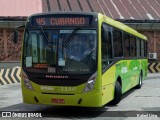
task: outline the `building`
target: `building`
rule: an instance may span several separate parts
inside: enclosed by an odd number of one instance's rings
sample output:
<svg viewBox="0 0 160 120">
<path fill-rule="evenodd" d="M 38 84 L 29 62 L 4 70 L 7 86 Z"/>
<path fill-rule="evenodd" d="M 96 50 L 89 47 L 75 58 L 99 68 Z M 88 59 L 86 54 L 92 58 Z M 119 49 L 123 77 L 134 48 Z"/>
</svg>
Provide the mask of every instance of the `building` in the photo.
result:
<svg viewBox="0 0 160 120">
<path fill-rule="evenodd" d="M 11 0 L 13 1 L 7 0 L 1 0 L 0 9 L 0 60 L 3 61 L 10 61 L 19 60 L 20 58 L 21 45 L 21 41 L 17 44 L 19 45 L 14 45 L 10 41 L 11 32 L 11 28 L 17 24 L 24 24 L 24 22 L 29 15 L 35 13 L 43 12 L 62 11 L 83 11 L 100 12 L 112 18 L 120 21 L 132 27 L 148 37 L 148 53 L 154 53 L 150 56 L 149 62 L 152 63 L 148 66 L 153 68 L 150 69 L 159 68 L 159 70 L 153 71 L 156 72 L 160 71 L 160 31 L 160 0 Z M 153 56 L 155 56 L 155 59 L 151 58 Z M 157 54 L 157 58 L 156 59 L 155 53 Z"/>
<path fill-rule="evenodd" d="M 39 0 L 1 0 L 0 9 L 0 61 L 17 61 L 19 62 L 20 60 L 22 45 L 21 46 L 22 43 L 23 29 L 20 31 L 18 44 L 14 44 L 12 40 L 13 35 L 13 31 L 14 27 L 25 24 L 25 22 L 28 16 L 34 13 L 42 12 L 42 2 Z"/>
</svg>

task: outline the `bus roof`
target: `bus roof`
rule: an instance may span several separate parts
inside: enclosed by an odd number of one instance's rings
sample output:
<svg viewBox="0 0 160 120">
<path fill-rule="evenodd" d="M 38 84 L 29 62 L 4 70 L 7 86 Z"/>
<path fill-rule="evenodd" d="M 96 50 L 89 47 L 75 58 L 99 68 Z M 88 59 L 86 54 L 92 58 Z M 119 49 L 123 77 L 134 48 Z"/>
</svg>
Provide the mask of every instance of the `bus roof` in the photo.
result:
<svg viewBox="0 0 160 120">
<path fill-rule="evenodd" d="M 143 35 L 137 31 L 130 27 L 120 22 L 106 16 L 100 13 L 99 13 L 98 17 L 102 18 L 100 17 L 102 17 L 103 21 L 107 22 L 106 23 L 119 29 L 129 33 L 142 39 L 147 40 L 147 37 Z"/>
<path fill-rule="evenodd" d="M 147 40 L 147 37 L 141 34 L 135 30 L 130 27 L 126 25 L 111 18 L 107 17 L 107 16 L 100 13 L 92 12 L 76 11 L 56 11 L 58 12 L 54 12 L 40 13 L 34 14 L 29 17 L 29 19 L 34 16 L 48 15 L 57 14 L 70 14 L 85 15 L 93 15 L 91 16 L 102 18 L 102 21 L 104 21 L 108 24 L 124 31 L 132 34 L 133 35 L 138 36 L 138 37 L 143 39 L 146 40 Z"/>
<path fill-rule="evenodd" d="M 29 17 L 36 16 L 46 15 L 59 14 L 71 14 L 84 15 L 90 15 L 98 17 L 98 13 L 94 12 L 90 12 L 76 11 L 54 11 L 56 12 L 52 12 L 40 13 L 34 14 Z"/>
</svg>

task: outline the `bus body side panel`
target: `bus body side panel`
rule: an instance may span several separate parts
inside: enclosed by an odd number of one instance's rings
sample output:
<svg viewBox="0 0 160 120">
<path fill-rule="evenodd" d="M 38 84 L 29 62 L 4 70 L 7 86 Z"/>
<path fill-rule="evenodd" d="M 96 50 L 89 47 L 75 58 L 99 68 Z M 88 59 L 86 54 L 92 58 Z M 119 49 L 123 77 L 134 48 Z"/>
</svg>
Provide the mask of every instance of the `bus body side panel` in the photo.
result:
<svg viewBox="0 0 160 120">
<path fill-rule="evenodd" d="M 143 59 L 141 62 L 142 69 L 143 75 L 143 80 L 145 80 L 147 76 L 148 68 L 148 59 Z"/>
<path fill-rule="evenodd" d="M 101 89 L 102 95 L 102 105 L 104 105 L 110 101 L 114 98 L 114 88 L 115 84 L 114 86 L 116 76 L 115 73 L 115 68 L 116 70 L 115 66 L 113 66 L 110 68 L 104 73 L 101 72 L 101 83 L 102 81 L 101 86 L 102 91 Z M 100 14 L 99 17 L 99 37 L 100 35 L 99 39 L 99 43 L 101 46 L 102 42 L 101 44 L 102 41 L 101 34 L 102 30 L 101 32 L 101 27 L 103 22 L 106 21 L 106 17 Z M 101 56 L 102 58 L 101 54 L 102 50 L 101 52 L 101 47 L 99 47 L 99 56 L 100 60 L 98 61 L 100 61 L 99 65 L 101 65 L 101 67 L 99 68 L 102 72 L 102 63 L 101 64 L 102 59 Z"/>
<path fill-rule="evenodd" d="M 114 98 L 114 94 L 115 80 L 116 79 L 115 75 L 116 77 L 115 72 L 115 68 L 116 70 L 115 66 L 113 66 L 107 70 L 102 76 L 102 96 L 103 94 L 102 99 L 102 103 L 103 105 L 107 103 L 113 99 Z"/>
<path fill-rule="evenodd" d="M 121 60 L 116 63 L 112 66 L 104 73 L 103 72 L 102 79 L 102 95 L 103 95 L 102 99 L 102 103 L 103 105 L 114 99 L 114 93 L 115 83 L 118 77 L 122 78 L 121 79 L 122 90 L 122 94 L 126 92 L 135 86 L 138 85 L 139 81 L 139 77 L 141 70 L 145 72 L 146 70 L 146 66 L 147 60 L 143 59 L 144 60 L 141 59 L 137 60 Z M 142 66 L 142 68 L 140 67 Z M 141 64 L 142 62 L 142 65 Z"/>
<path fill-rule="evenodd" d="M 141 68 L 140 65 L 140 60 L 136 59 L 132 59 L 134 60 L 122 60 L 126 63 L 128 64 L 125 66 L 123 66 L 122 71 L 123 76 L 122 83 L 122 93 L 124 93 L 132 88 L 138 84 L 139 80 L 139 76 Z"/>
<path fill-rule="evenodd" d="M 109 65 L 107 69 L 102 75 L 102 103 L 103 105 L 114 99 L 114 95 L 115 83 L 118 78 L 122 79 L 121 80 L 122 92 L 122 94 L 129 90 L 135 86 L 139 84 L 139 76 L 142 69 L 144 76 L 145 77 L 147 73 L 147 59 L 141 58 L 143 59 L 137 58 L 137 60 L 135 56 L 135 58 L 129 57 L 126 61 L 124 57 L 120 58 L 114 58 L 113 63 Z M 112 19 L 105 16 L 103 16 L 102 18 L 101 25 L 103 21 L 104 22 L 111 26 L 115 27 L 123 31 L 125 31 L 131 34 L 135 34 L 136 36 L 144 39 L 147 40 L 147 38 L 136 31 L 125 25 L 119 22 L 112 20 Z M 102 29 L 100 28 L 99 28 L 100 30 Z"/>
</svg>

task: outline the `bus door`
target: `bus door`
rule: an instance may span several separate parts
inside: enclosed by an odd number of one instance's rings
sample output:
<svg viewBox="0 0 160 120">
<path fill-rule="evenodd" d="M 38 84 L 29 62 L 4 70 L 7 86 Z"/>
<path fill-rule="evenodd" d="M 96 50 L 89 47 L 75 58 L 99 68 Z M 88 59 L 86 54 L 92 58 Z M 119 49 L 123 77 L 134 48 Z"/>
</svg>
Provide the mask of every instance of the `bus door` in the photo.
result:
<svg viewBox="0 0 160 120">
<path fill-rule="evenodd" d="M 103 24 L 102 27 L 102 70 L 103 70 L 112 63 L 113 59 L 112 45 L 111 30 L 112 28 L 109 26 L 105 24 Z"/>
</svg>

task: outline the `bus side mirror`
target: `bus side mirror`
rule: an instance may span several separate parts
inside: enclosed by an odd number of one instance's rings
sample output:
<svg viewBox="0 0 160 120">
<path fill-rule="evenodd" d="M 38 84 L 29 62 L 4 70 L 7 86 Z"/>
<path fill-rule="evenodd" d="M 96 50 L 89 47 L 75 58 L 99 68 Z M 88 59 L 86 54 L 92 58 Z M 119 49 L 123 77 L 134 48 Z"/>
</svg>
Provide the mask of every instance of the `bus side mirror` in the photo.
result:
<svg viewBox="0 0 160 120">
<path fill-rule="evenodd" d="M 16 27 L 15 28 L 13 32 L 13 42 L 16 43 L 18 42 L 18 29 L 21 28 L 25 28 L 25 25 L 21 25 Z"/>
<path fill-rule="evenodd" d="M 16 43 L 18 42 L 18 32 L 19 31 L 15 30 L 13 32 L 13 42 Z"/>
</svg>

